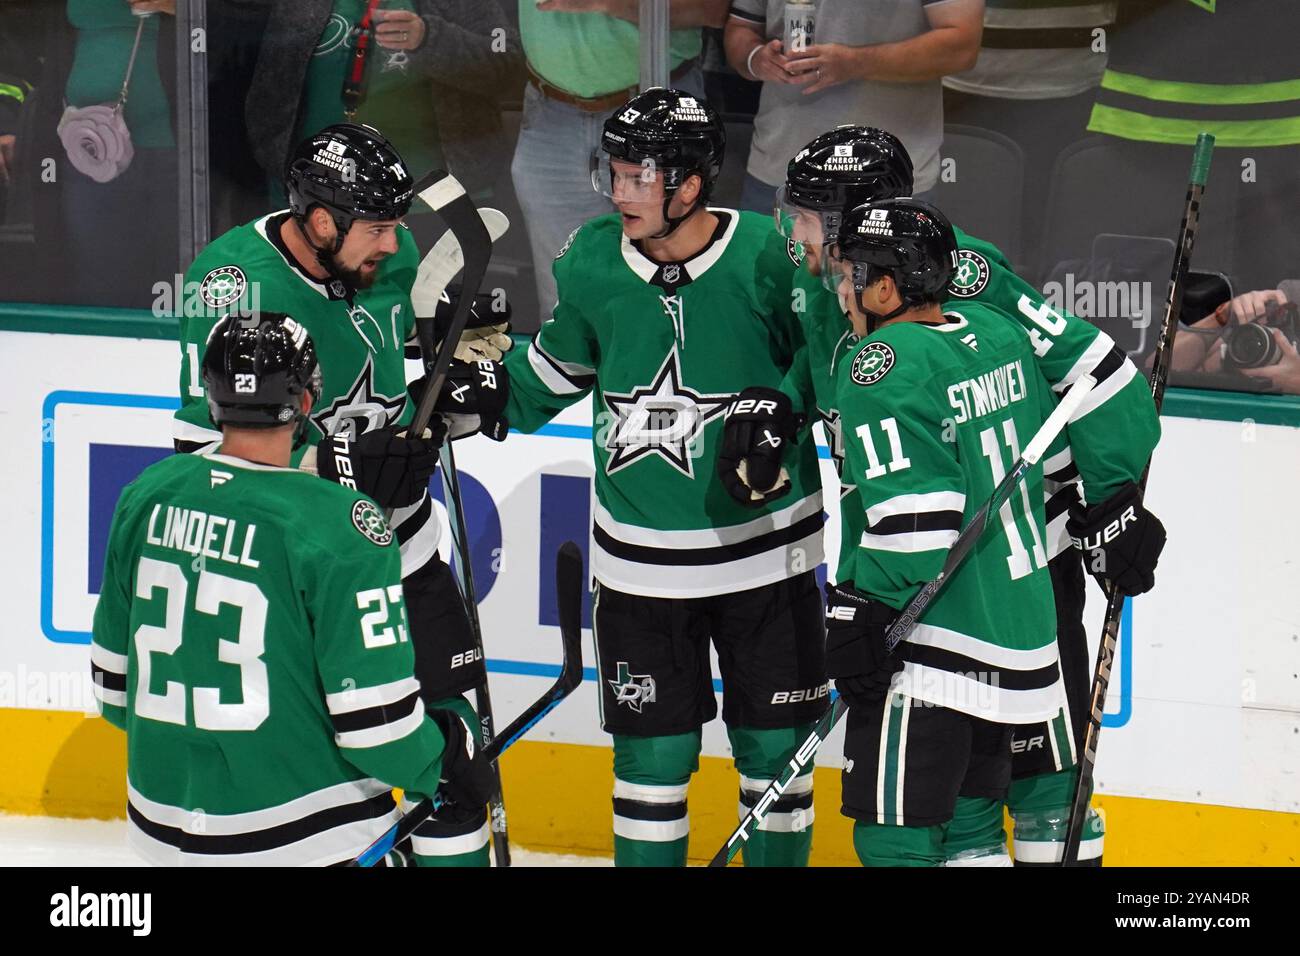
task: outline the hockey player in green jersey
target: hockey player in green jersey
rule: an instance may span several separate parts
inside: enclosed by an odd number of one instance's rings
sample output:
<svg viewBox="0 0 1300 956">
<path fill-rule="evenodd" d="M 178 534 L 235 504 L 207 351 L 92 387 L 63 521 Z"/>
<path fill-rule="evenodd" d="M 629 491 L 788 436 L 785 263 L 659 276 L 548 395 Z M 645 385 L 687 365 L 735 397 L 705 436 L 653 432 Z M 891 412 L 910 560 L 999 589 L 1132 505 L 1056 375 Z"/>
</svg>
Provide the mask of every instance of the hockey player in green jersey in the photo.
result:
<svg viewBox="0 0 1300 956">
<path fill-rule="evenodd" d="M 827 586 L 827 670 L 850 705 L 844 746 L 843 809 L 855 822 L 853 843 L 863 865 L 942 865 L 950 859 L 949 830 L 955 825 L 1000 835 L 1003 803 L 1010 776 L 1012 726 L 1049 720 L 1063 705 L 1051 581 L 1047 570 L 1041 466 L 1034 468 L 904 642 L 890 655 L 883 640 L 890 624 L 923 583 L 935 578 L 960 530 L 982 505 L 1056 404 L 1050 389 L 1034 365 L 1032 344 L 1018 326 L 975 302 L 945 314 L 941 304 L 958 261 L 956 238 L 942 213 L 927 204 L 903 197 L 860 206 L 844 216 L 836 243 L 823 249 L 823 279 L 845 305 L 859 343 L 836 371 L 836 399 L 844 440 L 844 480 L 858 488 L 857 502 L 842 515 L 847 544 L 833 585 Z M 964 802 L 964 820 L 953 820 L 959 800 Z"/>
<path fill-rule="evenodd" d="M 1109 554 L 1089 560 L 1090 570 L 1136 594 L 1149 589 L 1164 535 L 1158 521 L 1143 508 L 1134 486 L 1160 433 L 1150 395 L 1134 366 L 1105 334 L 1081 319 L 1055 312 L 1042 296 L 1013 272 L 997 248 L 954 228 L 959 246 L 957 271 L 949 288 L 947 307 L 960 310 L 969 301 L 989 304 L 1020 323 L 1033 341 L 1036 366 L 1058 394 L 1087 372 L 1099 379 L 1099 386 L 1068 426 L 1070 445 L 1046 461 L 1047 554 L 1054 586 L 1067 706 L 1054 721 L 1015 727 L 1014 776 L 1010 799 L 1018 865 L 1048 864 L 1059 855 L 1074 781 L 1074 748 L 1086 719 L 1090 669 L 1083 622 L 1084 574 L 1080 552 L 1071 546 L 1067 517 L 1072 504 L 1076 534 L 1105 523 L 1107 514 L 1133 507 L 1139 520 L 1108 544 Z M 806 351 L 782 387 L 800 409 L 815 402 L 838 470 L 842 465 L 842 439 L 834 386 L 836 369 L 859 345 L 837 296 L 821 287 L 822 250 L 836 235 L 842 216 L 861 203 L 911 194 L 912 164 L 902 144 L 888 132 L 861 126 L 842 126 L 815 139 L 792 160 L 775 210 L 779 231 L 803 248 L 803 266 L 795 277 L 796 305 L 805 331 Z M 959 825 L 953 830 L 958 864 L 1006 854 L 1000 837 L 982 847 L 961 842 Z M 1083 852 L 1086 860 L 1101 861 L 1102 820 L 1092 813 Z M 841 486 L 841 511 L 854 511 L 857 489 L 848 481 Z M 1077 487 L 1080 473 L 1095 507 L 1084 510 Z M 855 546 L 850 535 L 843 534 L 840 559 Z"/>
<path fill-rule="evenodd" d="M 413 200 L 413 182 L 400 156 L 377 129 L 343 123 L 325 128 L 298 145 L 285 168 L 285 190 L 291 206 L 229 231 L 212 242 L 188 269 L 186 287 L 192 291 L 181 308 L 181 406 L 173 422 L 177 450 L 197 451 L 215 442 L 199 371 L 213 322 L 227 313 L 246 315 L 256 308 L 290 313 L 309 330 L 316 344 L 325 388 L 306 425 L 306 444 L 294 463 L 332 482 L 360 490 L 390 509 L 401 556 L 403 584 L 419 680 L 427 705 L 454 706 L 476 722 L 464 693 L 485 680 L 484 665 L 451 572 L 438 555 L 439 526 L 428 491 L 444 429 L 438 420 L 424 437 L 405 434 L 414 409 L 408 398 L 405 359 L 416 325 L 410 296 L 420 260 L 410 233 L 401 223 Z M 441 856 L 448 865 L 488 865 L 489 832 L 485 810 L 462 807 L 439 812 L 419 829 L 430 856 Z"/>
<path fill-rule="evenodd" d="M 124 490 L 113 518 L 91 648 L 92 673 L 105 718 L 127 733 L 128 818 L 131 844 L 149 861 L 163 865 L 332 865 L 351 859 L 397 820 L 391 788 L 425 796 L 440 788 L 453 801 L 482 807 L 491 789 L 491 768 L 474 754 L 474 734 L 453 709 L 424 710 L 416 677 L 396 537 L 373 498 L 290 466 L 291 451 L 303 436 L 321 387 L 314 346 L 304 326 L 282 313 L 221 319 L 208 342 L 201 373 L 220 444 L 201 454 L 173 456 L 150 467 Z"/>
<path fill-rule="evenodd" d="M 594 411 L 595 507 L 591 571 L 597 582 L 593 609 L 602 727 L 614 736 L 614 855 L 617 865 L 684 865 L 688 853 L 687 785 L 698 764 L 702 726 L 717 714 L 708 647 L 717 649 L 724 688 L 722 709 L 739 773 L 741 808 L 765 789 L 826 705 L 821 606 L 814 571 L 821 559 L 822 508 L 812 440 L 788 428 L 788 496 L 781 504 L 737 503 L 717 481 L 713 466 L 726 410 L 745 385 L 778 386 L 799 348 L 800 333 L 789 303 L 794 263 L 765 216 L 705 206 L 723 159 L 724 131 L 718 115 L 701 100 L 679 91 L 655 89 L 635 97 L 605 122 L 601 150 L 593 160 L 594 186 L 611 197 L 619 212 L 591 220 L 575 232 L 554 263 L 559 303 L 530 345 L 505 357 L 511 385 L 507 417 L 520 431 L 533 432 L 567 406 L 591 393 Z M 812 779 L 809 774 L 793 784 L 746 848 L 746 865 L 804 865 L 811 844 Z"/>
</svg>

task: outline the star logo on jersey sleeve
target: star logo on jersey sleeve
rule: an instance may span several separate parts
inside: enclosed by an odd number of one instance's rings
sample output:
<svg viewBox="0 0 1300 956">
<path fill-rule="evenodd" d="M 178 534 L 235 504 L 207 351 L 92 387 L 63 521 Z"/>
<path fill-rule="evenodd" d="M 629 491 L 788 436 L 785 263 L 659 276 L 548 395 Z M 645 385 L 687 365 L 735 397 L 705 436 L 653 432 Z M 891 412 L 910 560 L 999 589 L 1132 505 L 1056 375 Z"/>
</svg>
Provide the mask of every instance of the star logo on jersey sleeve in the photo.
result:
<svg viewBox="0 0 1300 956">
<path fill-rule="evenodd" d="M 377 393 L 374 389 L 372 363 L 368 357 L 365 365 L 349 389 L 319 410 L 311 413 L 311 421 L 326 435 L 343 434 L 352 439 L 368 431 L 386 427 L 397 420 L 404 408 L 407 398 L 405 393 L 397 396 L 388 396 Z"/>
<path fill-rule="evenodd" d="M 688 478 L 694 478 L 692 446 L 702 435 L 706 424 L 722 416 L 733 397 L 730 393 L 702 394 L 683 385 L 678 351 L 674 347 L 662 364 L 650 385 L 636 388 L 625 394 L 605 392 L 604 400 L 613 421 L 605 427 L 604 445 L 610 453 L 605 468 L 610 475 L 648 455 L 657 455 Z"/>
</svg>

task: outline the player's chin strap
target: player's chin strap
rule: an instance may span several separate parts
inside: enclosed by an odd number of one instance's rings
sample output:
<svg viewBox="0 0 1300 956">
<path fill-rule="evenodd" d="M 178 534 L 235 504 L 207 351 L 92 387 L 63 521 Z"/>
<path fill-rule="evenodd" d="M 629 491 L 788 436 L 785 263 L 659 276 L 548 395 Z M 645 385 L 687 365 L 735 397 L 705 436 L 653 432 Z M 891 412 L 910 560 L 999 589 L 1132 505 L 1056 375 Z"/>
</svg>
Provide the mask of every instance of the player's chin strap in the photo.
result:
<svg viewBox="0 0 1300 956">
<path fill-rule="evenodd" d="M 866 307 L 862 297 L 863 290 L 855 290 L 855 297 L 858 308 L 866 318 L 867 332 L 871 334 L 887 321 L 902 314 L 916 306 L 918 302 L 911 300 L 903 300 L 898 307 L 888 313 L 882 314 L 874 312 Z"/>
<path fill-rule="evenodd" d="M 351 225 L 335 214 L 331 216 L 337 228 L 331 250 L 316 245 L 306 231 L 303 219 L 296 215 L 292 217 L 303 239 L 314 252 L 318 263 L 325 269 L 330 278 L 341 283 L 345 292 L 345 297 L 350 304 L 357 290 L 353 284 L 340 270 L 335 261 L 335 257 L 341 250 L 345 235 Z"/>
<path fill-rule="evenodd" d="M 674 188 L 671 194 L 667 195 L 663 203 L 662 215 L 666 224 L 664 229 L 650 238 L 657 239 L 663 239 L 670 235 L 684 222 L 700 210 L 704 209 L 708 196 L 702 191 L 688 211 L 681 216 L 673 217 L 669 215 L 669 210 L 672 200 L 675 195 L 676 189 Z"/>
</svg>

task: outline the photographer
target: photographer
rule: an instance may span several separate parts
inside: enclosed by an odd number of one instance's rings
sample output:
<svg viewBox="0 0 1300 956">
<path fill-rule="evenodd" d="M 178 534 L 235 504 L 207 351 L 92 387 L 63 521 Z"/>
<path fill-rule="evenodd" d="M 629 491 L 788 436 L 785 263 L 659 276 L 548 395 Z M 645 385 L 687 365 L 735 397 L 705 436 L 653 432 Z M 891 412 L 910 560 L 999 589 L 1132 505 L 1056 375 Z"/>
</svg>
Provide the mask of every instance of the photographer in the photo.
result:
<svg viewBox="0 0 1300 956">
<path fill-rule="evenodd" d="M 1180 327 L 1173 348 L 1172 370 L 1183 372 L 1201 372 L 1224 375 L 1241 374 L 1260 382 L 1268 391 L 1300 395 L 1300 310 L 1295 301 L 1300 295 L 1300 282 L 1289 280 L 1278 289 L 1254 291 L 1242 294 L 1222 303 L 1210 314 L 1188 326 Z"/>
</svg>

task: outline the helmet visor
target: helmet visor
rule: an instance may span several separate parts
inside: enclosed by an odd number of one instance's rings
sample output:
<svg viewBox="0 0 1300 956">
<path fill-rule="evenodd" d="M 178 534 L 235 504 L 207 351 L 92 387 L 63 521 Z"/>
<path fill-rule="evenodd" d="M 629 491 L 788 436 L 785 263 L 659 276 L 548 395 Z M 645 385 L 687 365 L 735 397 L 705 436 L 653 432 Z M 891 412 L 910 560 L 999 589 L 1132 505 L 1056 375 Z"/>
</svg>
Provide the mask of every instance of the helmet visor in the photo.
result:
<svg viewBox="0 0 1300 956">
<path fill-rule="evenodd" d="M 650 158 L 638 163 L 614 157 L 598 149 L 591 157 L 591 179 L 594 190 L 600 194 L 616 201 L 633 202 L 661 202 L 666 196 L 666 184 L 679 181 L 674 170 L 667 170 L 659 166 Z"/>
<path fill-rule="evenodd" d="M 832 243 L 836 238 L 840 217 L 838 211 L 819 210 L 799 205 L 790 199 L 786 186 L 782 185 L 777 191 L 773 213 L 777 231 L 784 237 L 800 243 L 822 245 Z"/>
<path fill-rule="evenodd" d="M 822 286 L 830 291 L 846 296 L 865 290 L 879 277 L 878 271 L 872 265 L 843 257 L 838 243 L 832 243 L 825 247 L 826 263 L 821 275 Z"/>
</svg>

